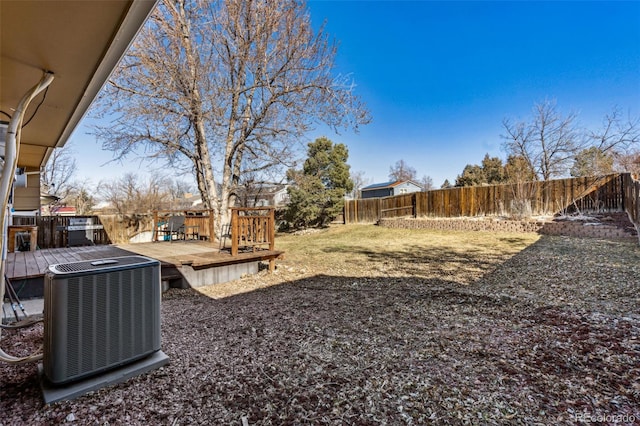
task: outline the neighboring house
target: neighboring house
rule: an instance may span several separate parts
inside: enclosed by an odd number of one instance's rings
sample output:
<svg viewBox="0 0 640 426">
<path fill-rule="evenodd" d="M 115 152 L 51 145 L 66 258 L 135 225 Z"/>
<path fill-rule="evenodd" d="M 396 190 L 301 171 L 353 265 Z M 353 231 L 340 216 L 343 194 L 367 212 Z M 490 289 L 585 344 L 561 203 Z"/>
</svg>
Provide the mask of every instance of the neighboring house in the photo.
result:
<svg viewBox="0 0 640 426">
<path fill-rule="evenodd" d="M 251 192 L 239 195 L 240 203 L 243 207 L 263 207 L 267 206 L 278 207 L 285 207 L 290 201 L 287 189 L 289 185 L 277 184 L 279 185 L 267 185 L 254 188 Z"/>
<path fill-rule="evenodd" d="M 51 215 L 58 216 L 75 216 L 76 214 L 76 207 L 70 206 L 58 206 L 57 207 L 53 207 L 50 211 Z"/>
<path fill-rule="evenodd" d="M 203 203 L 200 194 L 196 194 L 188 193 L 184 195 L 184 200 L 191 208 L 195 208 L 201 206 L 202 206 Z"/>
<path fill-rule="evenodd" d="M 111 203 L 107 201 L 99 201 L 93 206 L 92 210 L 92 214 L 97 215 L 113 214 L 115 212 L 115 208 L 111 205 Z"/>
<path fill-rule="evenodd" d="M 393 182 L 378 183 L 367 186 L 361 189 L 361 199 L 372 198 L 376 198 L 399 195 L 416 192 L 420 192 L 422 188 L 420 185 L 412 181 L 391 181 Z"/>
<path fill-rule="evenodd" d="M 182 195 L 181 197 L 168 201 L 162 203 L 162 209 L 171 210 L 198 209 L 202 208 L 203 203 L 200 194 L 195 194 L 188 192 Z"/>
<path fill-rule="evenodd" d="M 288 205 L 290 200 L 289 194 L 287 190 L 288 185 L 278 185 L 279 188 L 275 189 L 272 195 L 273 205 L 276 207 L 282 207 Z"/>
</svg>

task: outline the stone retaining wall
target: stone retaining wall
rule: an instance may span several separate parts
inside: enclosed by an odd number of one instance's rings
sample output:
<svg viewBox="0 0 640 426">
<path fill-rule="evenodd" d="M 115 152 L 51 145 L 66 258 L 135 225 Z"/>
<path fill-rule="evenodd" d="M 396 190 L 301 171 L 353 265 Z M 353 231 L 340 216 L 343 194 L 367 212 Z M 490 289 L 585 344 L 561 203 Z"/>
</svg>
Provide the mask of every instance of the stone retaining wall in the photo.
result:
<svg viewBox="0 0 640 426">
<path fill-rule="evenodd" d="M 397 218 L 395 219 L 381 219 L 378 224 L 390 228 L 468 231 L 509 232 L 534 232 L 546 235 L 559 235 L 607 239 L 614 239 L 637 240 L 636 236 L 616 226 L 602 223 L 563 220 L 559 221 L 512 220 L 492 218 L 474 219 L 425 219 Z"/>
</svg>

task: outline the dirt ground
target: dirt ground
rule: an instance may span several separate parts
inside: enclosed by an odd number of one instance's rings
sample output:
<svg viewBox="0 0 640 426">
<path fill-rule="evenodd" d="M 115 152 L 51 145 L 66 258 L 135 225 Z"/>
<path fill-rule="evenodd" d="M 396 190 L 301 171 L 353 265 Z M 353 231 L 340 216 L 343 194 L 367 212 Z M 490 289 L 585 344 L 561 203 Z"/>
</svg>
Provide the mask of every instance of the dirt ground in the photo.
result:
<svg viewBox="0 0 640 426">
<path fill-rule="evenodd" d="M 162 297 L 162 348 L 172 358 L 169 366 L 73 400 L 44 406 L 34 365 L 14 366 L 0 365 L 0 424 L 219 424 L 242 425 L 319 424 L 341 425 L 460 424 L 570 424 L 597 421 L 607 424 L 640 424 L 640 246 L 628 242 L 531 235 L 392 230 L 371 226 L 333 228 L 322 232 L 278 237 L 277 247 L 287 252 L 274 274 L 264 272 L 227 284 L 192 290 L 171 290 Z M 18 333 L 3 333 L 2 347 L 15 354 L 26 353 L 40 343 L 43 331 L 37 327 Z"/>
</svg>

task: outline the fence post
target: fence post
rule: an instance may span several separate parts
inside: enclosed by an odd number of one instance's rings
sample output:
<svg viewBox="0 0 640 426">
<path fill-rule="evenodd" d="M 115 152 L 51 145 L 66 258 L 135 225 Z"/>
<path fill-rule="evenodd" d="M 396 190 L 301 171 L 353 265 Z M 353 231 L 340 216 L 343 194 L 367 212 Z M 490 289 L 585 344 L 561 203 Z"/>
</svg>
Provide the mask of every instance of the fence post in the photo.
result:
<svg viewBox="0 0 640 426">
<path fill-rule="evenodd" d="M 343 205 L 343 223 L 346 225 L 348 222 L 348 216 L 349 204 L 350 200 L 345 200 L 344 204 Z"/>
<path fill-rule="evenodd" d="M 413 215 L 414 219 L 417 218 L 417 193 L 414 192 L 412 195 L 412 205 Z"/>
</svg>

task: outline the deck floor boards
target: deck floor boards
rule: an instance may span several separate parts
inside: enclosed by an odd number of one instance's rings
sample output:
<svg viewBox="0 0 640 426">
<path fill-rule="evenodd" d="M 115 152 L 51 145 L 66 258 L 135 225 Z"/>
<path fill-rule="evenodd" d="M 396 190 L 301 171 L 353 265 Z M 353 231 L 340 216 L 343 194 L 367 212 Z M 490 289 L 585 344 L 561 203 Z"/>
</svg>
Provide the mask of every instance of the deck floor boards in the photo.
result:
<svg viewBox="0 0 640 426">
<path fill-rule="evenodd" d="M 93 246 L 93 250 L 87 250 L 82 247 L 68 248 L 46 249 L 27 252 L 16 252 L 7 254 L 7 263 L 6 272 L 9 279 L 33 278 L 43 276 L 46 272 L 49 265 L 101 258 L 129 255 L 134 254 L 112 246 Z"/>
<path fill-rule="evenodd" d="M 177 242 L 161 242 L 94 246 L 37 250 L 33 252 L 23 252 L 7 253 L 7 259 L 6 272 L 9 279 L 35 278 L 43 276 L 46 272 L 49 265 L 104 258 L 117 257 L 137 254 L 159 260 L 164 267 L 171 267 L 180 268 L 184 265 L 188 265 L 196 269 L 200 269 L 253 261 L 275 259 L 284 253 L 280 251 L 261 250 L 254 252 L 250 251 L 233 256 L 227 251 L 220 251 L 217 245 L 206 242 L 197 241 Z"/>
<path fill-rule="evenodd" d="M 32 252 L 33 254 L 33 259 L 31 263 L 31 264 L 35 264 L 35 267 L 37 267 L 39 271 L 46 271 L 46 268 L 47 270 L 49 264 L 47 263 L 45 258 L 43 256 L 39 256 Z"/>
</svg>

